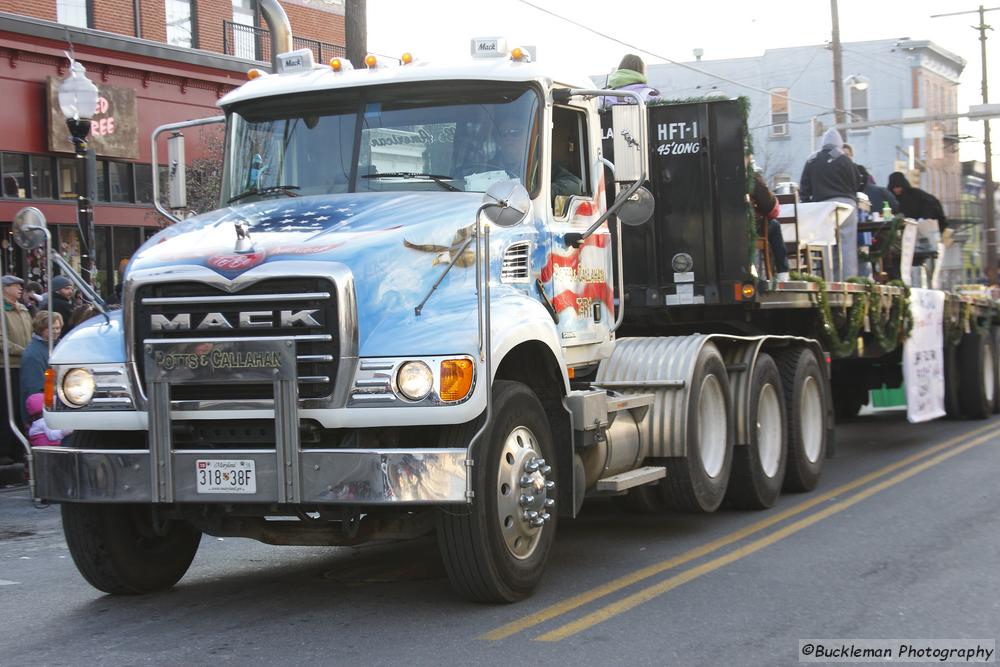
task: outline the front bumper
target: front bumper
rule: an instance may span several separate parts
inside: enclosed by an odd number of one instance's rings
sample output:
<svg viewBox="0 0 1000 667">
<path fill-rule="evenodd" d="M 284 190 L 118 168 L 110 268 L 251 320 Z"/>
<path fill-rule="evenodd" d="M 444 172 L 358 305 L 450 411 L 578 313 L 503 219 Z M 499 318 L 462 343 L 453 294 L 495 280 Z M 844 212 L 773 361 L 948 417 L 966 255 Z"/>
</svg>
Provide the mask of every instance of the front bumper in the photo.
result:
<svg viewBox="0 0 1000 667">
<path fill-rule="evenodd" d="M 54 502 L 148 503 L 163 502 L 194 503 L 265 503 L 411 505 L 466 503 L 468 475 L 466 448 L 448 448 L 389 450 L 303 450 L 298 453 L 299 480 L 293 480 L 280 472 L 279 457 L 275 450 L 185 450 L 171 452 L 169 466 L 172 471 L 170 489 L 165 489 L 157 482 L 149 450 L 103 450 L 60 447 L 35 447 L 33 451 L 38 498 Z M 196 489 L 196 460 L 254 460 L 258 490 L 252 494 L 199 494 Z M 294 497 L 288 490 L 292 488 L 298 489 Z"/>
</svg>

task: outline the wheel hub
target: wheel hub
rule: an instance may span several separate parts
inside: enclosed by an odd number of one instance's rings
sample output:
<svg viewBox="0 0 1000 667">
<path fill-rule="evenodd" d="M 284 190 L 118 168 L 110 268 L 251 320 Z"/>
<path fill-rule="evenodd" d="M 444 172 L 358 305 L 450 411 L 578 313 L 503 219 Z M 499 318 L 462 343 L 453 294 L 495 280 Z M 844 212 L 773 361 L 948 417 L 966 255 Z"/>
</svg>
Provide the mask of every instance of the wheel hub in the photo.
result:
<svg viewBox="0 0 1000 667">
<path fill-rule="evenodd" d="M 555 482 L 547 478 L 552 468 L 539 456 L 537 441 L 533 433 L 525 427 L 516 427 L 507 438 L 502 452 L 498 473 L 497 496 L 498 519 L 505 544 L 512 555 L 520 559 L 529 558 L 538 543 L 542 528 L 551 520 L 550 510 L 555 506 L 554 494 Z"/>
</svg>

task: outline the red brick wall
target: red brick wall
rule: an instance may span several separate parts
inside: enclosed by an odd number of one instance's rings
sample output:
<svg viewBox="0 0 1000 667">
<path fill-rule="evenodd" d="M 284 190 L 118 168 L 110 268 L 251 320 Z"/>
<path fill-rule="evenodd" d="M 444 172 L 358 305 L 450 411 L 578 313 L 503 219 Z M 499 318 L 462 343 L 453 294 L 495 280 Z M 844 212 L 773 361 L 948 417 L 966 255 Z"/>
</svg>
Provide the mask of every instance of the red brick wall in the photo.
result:
<svg viewBox="0 0 1000 667">
<path fill-rule="evenodd" d="M 93 3 L 93 29 L 131 36 L 135 36 L 134 23 L 134 6 L 132 0 L 98 0 Z"/>
<path fill-rule="evenodd" d="M 0 11 L 52 21 L 57 21 L 56 5 L 54 0 L 0 0 Z"/>
<path fill-rule="evenodd" d="M 223 53 L 223 21 L 233 21 L 232 0 L 195 0 L 197 23 L 196 44 L 197 48 L 218 53 Z"/>
<path fill-rule="evenodd" d="M 293 2 L 281 2 L 291 22 L 293 35 L 341 46 L 345 44 L 344 14 L 317 9 Z M 232 21 L 232 0 L 193 0 L 195 15 L 195 47 L 214 52 L 223 53 L 223 20 Z M 133 0 L 93 0 L 93 28 L 129 36 L 135 36 L 133 6 Z M 166 29 L 165 0 L 141 0 L 141 38 L 166 43 Z M 57 20 L 55 0 L 0 0 L 0 11 L 53 21 Z"/>
<path fill-rule="evenodd" d="M 324 11 L 287 2 L 281 2 L 283 7 L 288 15 L 293 35 L 332 44 L 345 45 L 345 32 L 344 15 L 335 13 Z"/>
</svg>

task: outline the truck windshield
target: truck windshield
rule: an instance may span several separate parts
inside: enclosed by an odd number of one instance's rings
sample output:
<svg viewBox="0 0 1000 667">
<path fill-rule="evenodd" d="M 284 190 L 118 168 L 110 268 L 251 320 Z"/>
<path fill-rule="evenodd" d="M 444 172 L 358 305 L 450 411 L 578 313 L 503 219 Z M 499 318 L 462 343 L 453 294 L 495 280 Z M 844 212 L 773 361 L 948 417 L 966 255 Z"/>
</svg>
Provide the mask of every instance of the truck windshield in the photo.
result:
<svg viewBox="0 0 1000 667">
<path fill-rule="evenodd" d="M 517 179 L 534 192 L 538 175 L 538 93 L 524 85 L 451 82 L 448 86 L 430 84 L 327 91 L 249 101 L 234 108 L 230 116 L 223 202 L 254 201 L 264 198 L 372 191 L 485 191 L 494 181 Z"/>
</svg>

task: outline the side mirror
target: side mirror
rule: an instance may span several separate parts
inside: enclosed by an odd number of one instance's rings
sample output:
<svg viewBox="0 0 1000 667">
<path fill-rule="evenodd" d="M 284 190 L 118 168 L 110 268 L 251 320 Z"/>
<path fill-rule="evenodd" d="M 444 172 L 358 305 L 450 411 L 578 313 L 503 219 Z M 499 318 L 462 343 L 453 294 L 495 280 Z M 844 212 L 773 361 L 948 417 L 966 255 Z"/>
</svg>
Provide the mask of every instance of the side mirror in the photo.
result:
<svg viewBox="0 0 1000 667">
<path fill-rule="evenodd" d="M 618 219 L 624 224 L 630 226 L 638 226 L 643 224 L 653 216 L 655 202 L 653 197 L 649 190 L 644 187 L 640 187 L 623 202 L 617 212 Z"/>
<path fill-rule="evenodd" d="M 15 243 L 24 250 L 32 250 L 46 246 L 47 230 L 47 222 L 43 213 L 35 207 L 25 207 L 14 216 L 12 233 Z"/>
<path fill-rule="evenodd" d="M 186 165 L 184 145 L 184 135 L 178 131 L 171 135 L 167 140 L 168 154 L 168 201 L 170 209 L 177 210 L 186 208 Z"/>
<path fill-rule="evenodd" d="M 500 227 L 513 227 L 524 221 L 530 209 L 531 203 L 529 194 L 520 182 L 513 180 L 496 182 L 487 190 L 483 197 L 484 213 L 490 221 Z"/>
</svg>

